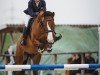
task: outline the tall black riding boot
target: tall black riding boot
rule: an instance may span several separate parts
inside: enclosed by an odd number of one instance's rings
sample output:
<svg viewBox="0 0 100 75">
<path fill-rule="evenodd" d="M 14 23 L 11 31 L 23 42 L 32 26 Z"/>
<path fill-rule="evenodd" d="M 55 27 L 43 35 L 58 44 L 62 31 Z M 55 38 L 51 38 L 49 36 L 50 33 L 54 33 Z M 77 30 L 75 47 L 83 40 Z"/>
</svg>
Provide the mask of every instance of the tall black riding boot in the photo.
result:
<svg viewBox="0 0 100 75">
<path fill-rule="evenodd" d="M 21 42 L 21 45 L 26 45 L 27 43 L 27 37 L 30 33 L 31 26 L 33 21 L 33 18 L 30 18 L 28 22 L 27 28 L 26 26 L 24 29 L 23 34 L 23 38 Z"/>
<path fill-rule="evenodd" d="M 27 37 L 27 28 L 25 28 L 23 32 L 22 38 L 21 45 L 26 45 L 27 43 L 27 39 L 26 41 Z"/>
</svg>

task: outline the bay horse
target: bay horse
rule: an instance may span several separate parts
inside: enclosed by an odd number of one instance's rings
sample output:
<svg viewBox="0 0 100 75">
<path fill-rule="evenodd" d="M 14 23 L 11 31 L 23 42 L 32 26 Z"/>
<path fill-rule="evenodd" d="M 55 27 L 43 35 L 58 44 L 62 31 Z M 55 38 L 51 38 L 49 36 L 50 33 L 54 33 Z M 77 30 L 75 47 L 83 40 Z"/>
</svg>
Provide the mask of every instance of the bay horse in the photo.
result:
<svg viewBox="0 0 100 75">
<path fill-rule="evenodd" d="M 46 11 L 42 11 L 44 10 L 40 11 L 38 15 L 32 24 L 31 30 L 28 36 L 27 41 L 27 45 L 23 46 L 20 44 L 21 39 L 22 41 L 22 36 L 20 39 L 18 43 L 17 42 L 17 47 L 15 57 L 15 64 L 18 65 L 26 64 L 26 62 L 25 62 L 27 58 L 26 52 L 29 56 L 30 56 L 33 61 L 34 64 L 39 64 L 40 60 L 41 60 L 41 56 L 44 51 L 46 51 L 50 52 L 51 50 L 51 48 L 55 41 L 55 28 L 54 17 L 55 13 L 54 12 Z M 20 72 L 16 72 L 16 75 L 23 75 L 23 72 L 19 71 Z M 38 75 L 37 71 L 33 71 L 33 75 Z"/>
</svg>

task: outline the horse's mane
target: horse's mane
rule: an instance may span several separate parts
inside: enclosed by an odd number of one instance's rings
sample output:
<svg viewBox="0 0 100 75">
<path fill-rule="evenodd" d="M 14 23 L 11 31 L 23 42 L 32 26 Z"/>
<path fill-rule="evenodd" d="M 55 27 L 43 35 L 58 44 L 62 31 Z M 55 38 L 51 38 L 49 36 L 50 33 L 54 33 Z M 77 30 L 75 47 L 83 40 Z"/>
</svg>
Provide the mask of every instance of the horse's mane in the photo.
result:
<svg viewBox="0 0 100 75">
<path fill-rule="evenodd" d="M 44 13 L 44 17 L 50 16 L 54 16 L 54 12 L 46 11 Z"/>
</svg>

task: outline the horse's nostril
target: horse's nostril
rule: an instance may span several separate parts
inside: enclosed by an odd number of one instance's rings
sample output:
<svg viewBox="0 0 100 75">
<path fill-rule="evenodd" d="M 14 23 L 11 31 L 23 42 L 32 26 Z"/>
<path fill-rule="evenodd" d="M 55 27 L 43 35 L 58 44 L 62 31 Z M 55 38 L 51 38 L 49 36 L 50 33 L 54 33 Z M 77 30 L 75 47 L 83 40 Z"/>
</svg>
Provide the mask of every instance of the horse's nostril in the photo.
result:
<svg viewBox="0 0 100 75">
<path fill-rule="evenodd" d="M 49 43 L 48 46 L 48 48 L 51 48 L 52 47 L 52 43 Z"/>
</svg>

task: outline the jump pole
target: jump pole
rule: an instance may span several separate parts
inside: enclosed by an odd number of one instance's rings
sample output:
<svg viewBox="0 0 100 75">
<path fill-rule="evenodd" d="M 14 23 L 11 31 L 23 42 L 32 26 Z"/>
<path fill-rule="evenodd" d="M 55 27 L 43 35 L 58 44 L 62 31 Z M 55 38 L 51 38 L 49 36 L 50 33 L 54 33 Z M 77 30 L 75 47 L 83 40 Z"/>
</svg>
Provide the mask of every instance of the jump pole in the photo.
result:
<svg viewBox="0 0 100 75">
<path fill-rule="evenodd" d="M 76 69 L 74 70 L 81 69 L 96 69 L 100 68 L 100 64 L 59 64 L 55 65 L 51 64 L 47 65 L 43 64 L 45 65 L 0 65 L 0 71 L 17 71 L 30 70 L 73 70 Z"/>
</svg>

